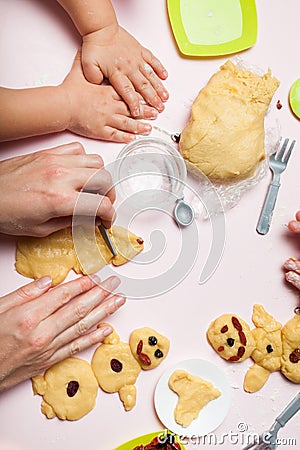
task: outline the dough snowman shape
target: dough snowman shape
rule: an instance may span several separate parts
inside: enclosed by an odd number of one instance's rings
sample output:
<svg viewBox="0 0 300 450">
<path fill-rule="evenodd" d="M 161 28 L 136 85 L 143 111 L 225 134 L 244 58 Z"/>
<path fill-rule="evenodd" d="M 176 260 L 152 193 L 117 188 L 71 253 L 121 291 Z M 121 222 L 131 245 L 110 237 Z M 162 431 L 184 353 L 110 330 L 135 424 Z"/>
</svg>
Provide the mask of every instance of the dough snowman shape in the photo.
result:
<svg viewBox="0 0 300 450">
<path fill-rule="evenodd" d="M 95 351 L 91 362 L 92 368 L 98 381 L 99 385 L 105 392 L 112 393 L 118 392 L 119 397 L 123 404 L 126 411 L 132 410 L 136 403 L 136 390 L 135 383 L 141 370 L 140 366 L 133 356 L 131 352 L 129 344 L 120 341 L 118 334 L 114 330 L 111 334 L 105 338 L 103 342 Z M 105 323 L 101 323 L 99 327 L 105 326 Z"/>
<path fill-rule="evenodd" d="M 118 392 L 125 409 L 127 411 L 131 410 L 136 404 L 136 390 L 135 383 L 138 376 L 142 369 L 147 370 L 157 367 L 166 357 L 169 349 L 169 340 L 151 328 L 145 327 L 133 331 L 130 336 L 129 344 L 120 341 L 118 334 L 114 331 L 104 339 L 103 343 L 97 348 L 93 356 L 91 364 L 100 387 L 106 392 L 111 393 Z M 103 322 L 99 327 L 105 325 Z"/>
<path fill-rule="evenodd" d="M 255 392 L 263 387 L 272 372 L 279 371 L 287 378 L 294 383 L 300 383 L 300 315 L 296 315 L 286 323 L 284 327 L 272 316 L 266 312 L 262 305 L 254 304 L 252 319 L 255 327 L 251 332 L 252 337 L 251 346 L 245 349 L 242 358 L 234 358 L 230 357 L 230 351 L 227 346 L 231 347 L 236 336 L 236 330 L 234 331 L 225 324 L 229 317 L 236 317 L 241 324 L 246 324 L 247 328 L 243 327 L 247 332 L 247 344 L 250 336 L 248 332 L 249 326 L 237 316 L 233 316 L 228 314 L 224 314 L 211 323 L 207 331 L 207 339 L 220 356 L 229 361 L 236 362 L 240 362 L 249 357 L 253 359 L 254 365 L 250 367 L 246 373 L 244 381 L 244 390 L 248 392 Z"/>
</svg>

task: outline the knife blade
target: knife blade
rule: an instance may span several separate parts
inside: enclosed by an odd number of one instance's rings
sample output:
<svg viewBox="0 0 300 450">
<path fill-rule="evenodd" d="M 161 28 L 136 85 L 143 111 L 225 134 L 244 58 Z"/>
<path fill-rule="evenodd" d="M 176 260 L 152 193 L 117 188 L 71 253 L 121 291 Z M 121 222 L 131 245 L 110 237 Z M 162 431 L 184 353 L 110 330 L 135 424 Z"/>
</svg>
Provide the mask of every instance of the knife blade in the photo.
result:
<svg viewBox="0 0 300 450">
<path fill-rule="evenodd" d="M 108 248 L 112 254 L 113 256 L 117 256 L 117 252 L 113 244 L 107 229 L 104 227 L 102 223 L 98 226 L 98 228 Z"/>
</svg>

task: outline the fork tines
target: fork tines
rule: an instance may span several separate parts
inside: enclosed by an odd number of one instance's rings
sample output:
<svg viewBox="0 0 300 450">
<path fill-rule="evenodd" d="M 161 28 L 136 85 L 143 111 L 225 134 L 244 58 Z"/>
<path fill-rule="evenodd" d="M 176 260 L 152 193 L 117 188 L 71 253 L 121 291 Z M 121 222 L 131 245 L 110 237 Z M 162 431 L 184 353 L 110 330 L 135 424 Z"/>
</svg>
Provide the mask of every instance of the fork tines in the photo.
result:
<svg viewBox="0 0 300 450">
<path fill-rule="evenodd" d="M 282 147 L 278 150 L 278 148 L 277 147 L 275 153 L 274 151 L 275 159 L 284 162 L 286 165 L 291 155 L 291 153 L 295 145 L 296 142 L 297 141 L 293 140 L 288 150 L 286 151 L 289 142 L 289 138 L 286 138 L 283 143 Z"/>
</svg>

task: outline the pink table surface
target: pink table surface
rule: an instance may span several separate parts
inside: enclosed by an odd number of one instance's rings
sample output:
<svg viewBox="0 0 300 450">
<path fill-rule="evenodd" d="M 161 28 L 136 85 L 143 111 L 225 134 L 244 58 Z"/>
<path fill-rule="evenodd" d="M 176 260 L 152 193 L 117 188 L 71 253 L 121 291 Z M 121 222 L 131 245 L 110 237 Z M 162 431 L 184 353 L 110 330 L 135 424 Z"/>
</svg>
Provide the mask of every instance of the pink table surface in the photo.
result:
<svg viewBox="0 0 300 450">
<path fill-rule="evenodd" d="M 251 364 L 250 359 L 238 365 L 231 365 L 220 359 L 206 342 L 205 332 L 210 321 L 222 313 L 231 312 L 240 315 L 250 324 L 253 304 L 260 303 L 282 323 L 291 318 L 295 307 L 299 304 L 299 293 L 285 284 L 282 264 L 287 257 L 299 255 L 300 238 L 288 232 L 286 225 L 300 207 L 300 123 L 292 114 L 288 105 L 288 93 L 292 84 L 300 75 L 299 48 L 299 27 L 300 5 L 298 0 L 275 0 L 271 2 L 259 0 L 257 4 L 259 27 L 257 43 L 250 49 L 239 54 L 244 63 L 267 70 L 269 66 L 280 81 L 280 86 L 274 97 L 273 111 L 283 136 L 296 138 L 298 142 L 289 164 L 288 171 L 284 174 L 270 233 L 266 236 L 258 236 L 255 228 L 270 177 L 269 173 L 258 185 L 244 195 L 236 207 L 226 212 L 226 239 L 223 256 L 215 273 L 205 284 L 199 285 L 198 280 L 207 247 L 208 225 L 199 222 L 200 235 L 199 239 L 200 255 L 189 275 L 177 286 L 166 293 L 147 300 L 139 301 L 129 299 L 126 305 L 110 320 L 125 342 L 133 329 L 143 326 L 151 326 L 171 338 L 171 348 L 167 359 L 157 369 L 141 374 L 137 382 L 138 397 L 136 407 L 130 412 L 125 413 L 116 393 L 109 395 L 100 391 L 95 409 L 80 421 L 72 422 L 46 419 L 40 412 L 41 397 L 32 395 L 30 380 L 0 395 L 0 450 L 49 450 L 69 448 L 73 450 L 109 450 L 134 437 L 164 428 L 157 417 L 153 405 L 153 397 L 155 386 L 161 375 L 171 365 L 187 358 L 204 358 L 216 364 L 226 372 L 231 388 L 231 407 L 223 423 L 214 431 L 220 446 L 226 449 L 243 447 L 241 427 L 243 423 L 247 433 L 261 432 L 270 426 L 277 415 L 299 390 L 299 386 L 288 381 L 278 373 L 272 374 L 264 388 L 255 394 L 246 394 L 243 390 L 243 376 Z M 1 61 L 0 84 L 9 87 L 27 87 L 60 83 L 69 69 L 80 40 L 69 18 L 55 1 L 19 0 L 0 0 L 0 57 Z M 171 132 L 181 130 L 186 122 L 191 104 L 199 90 L 228 57 L 186 59 L 179 54 L 170 29 L 165 0 L 113 0 L 120 23 L 144 45 L 149 48 L 163 61 L 169 72 L 166 84 L 171 96 L 164 111 L 155 124 Z M 1 159 L 76 140 L 85 146 L 87 152 L 99 152 L 106 163 L 112 162 L 123 146 L 79 137 L 67 132 L 1 144 Z M 15 241 L 11 238 L 2 236 L 1 243 L 0 274 L 1 278 L 0 293 L 8 293 L 28 281 L 14 271 Z M 292 449 L 300 446 L 300 414 L 281 431 L 280 437 L 288 440 L 283 448 Z M 167 244 L 176 247 L 178 229 L 171 224 L 167 234 Z M 201 442 L 188 444 L 187 449 L 211 448 Z M 221 439 L 227 433 L 238 433 L 238 438 L 227 438 L 221 446 Z M 90 360 L 94 348 L 78 356 Z M 279 98 L 283 108 L 277 111 L 275 104 Z"/>
</svg>

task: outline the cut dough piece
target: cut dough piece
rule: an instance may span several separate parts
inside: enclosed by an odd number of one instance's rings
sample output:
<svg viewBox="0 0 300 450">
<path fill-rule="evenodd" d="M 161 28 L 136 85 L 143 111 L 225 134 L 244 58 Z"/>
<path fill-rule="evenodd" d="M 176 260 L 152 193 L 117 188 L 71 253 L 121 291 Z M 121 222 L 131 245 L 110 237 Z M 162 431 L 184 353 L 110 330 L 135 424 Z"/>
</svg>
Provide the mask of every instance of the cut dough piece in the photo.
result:
<svg viewBox="0 0 300 450">
<path fill-rule="evenodd" d="M 188 427 L 193 420 L 197 418 L 201 409 L 211 401 L 219 397 L 221 393 L 218 389 L 214 387 L 212 383 L 205 380 L 197 376 L 191 374 L 183 370 L 179 369 L 174 371 L 170 377 L 168 382 L 169 388 L 175 392 L 178 396 L 178 401 L 174 411 L 174 417 L 176 422 L 183 427 Z"/>
<path fill-rule="evenodd" d="M 270 373 L 270 371 L 261 366 L 257 364 L 254 364 L 254 365 L 250 367 L 246 373 L 244 380 L 244 390 L 249 393 L 257 392 L 259 390 L 264 386 L 269 377 Z"/>
<path fill-rule="evenodd" d="M 79 227 L 76 231 L 75 247 L 73 241 L 71 228 L 60 230 L 46 237 L 23 237 L 18 240 L 15 266 L 17 271 L 24 276 L 36 279 L 49 274 L 52 278 L 52 286 L 56 285 L 63 281 L 72 269 L 77 273 L 89 274 L 94 273 L 101 269 L 103 266 L 112 262 L 116 266 L 126 263 L 143 250 L 143 240 L 139 237 L 127 230 L 119 226 L 114 226 L 108 231 L 111 237 L 116 246 L 117 256 L 113 257 L 106 245 L 97 227 L 95 229 L 95 235 L 89 230 L 83 227 Z"/>
<path fill-rule="evenodd" d="M 205 174 L 211 181 L 220 183 L 235 182 L 252 176 L 260 163 L 265 158 L 264 141 L 265 134 L 264 129 L 264 119 L 271 100 L 279 84 L 278 80 L 271 76 L 270 70 L 262 76 L 255 74 L 251 71 L 239 68 L 228 60 L 211 78 L 208 83 L 199 93 L 192 107 L 191 116 L 188 123 L 181 134 L 180 145 L 180 151 L 190 169 L 195 173 L 200 172 Z"/>
</svg>

